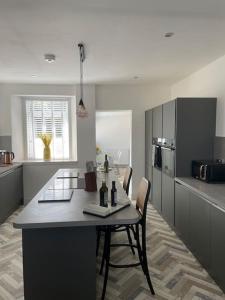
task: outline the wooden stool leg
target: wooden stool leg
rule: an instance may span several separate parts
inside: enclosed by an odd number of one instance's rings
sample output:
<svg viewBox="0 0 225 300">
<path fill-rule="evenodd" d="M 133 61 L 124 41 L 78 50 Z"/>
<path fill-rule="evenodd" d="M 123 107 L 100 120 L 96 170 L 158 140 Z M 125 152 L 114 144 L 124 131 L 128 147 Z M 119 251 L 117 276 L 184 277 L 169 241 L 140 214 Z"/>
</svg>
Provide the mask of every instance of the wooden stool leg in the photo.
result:
<svg viewBox="0 0 225 300">
<path fill-rule="evenodd" d="M 130 229 L 127 227 L 126 226 L 126 230 L 129 243 L 131 246 L 130 247 L 133 254 L 134 255 L 135 255 L 135 251 L 133 246 L 132 245 L 132 239 L 130 233 Z"/>
<path fill-rule="evenodd" d="M 142 245 L 143 261 L 143 265 L 145 269 L 145 274 L 150 290 L 152 294 L 152 295 L 156 295 L 155 294 L 152 283 L 150 277 L 149 273 L 147 257 L 146 250 L 146 233 L 145 222 L 142 226 Z"/>
<path fill-rule="evenodd" d="M 145 270 L 143 260 L 142 254 L 142 250 L 140 244 L 139 229 L 139 224 L 137 224 L 136 227 L 136 238 L 138 253 L 139 258 L 143 272 L 145 275 Z"/>
</svg>

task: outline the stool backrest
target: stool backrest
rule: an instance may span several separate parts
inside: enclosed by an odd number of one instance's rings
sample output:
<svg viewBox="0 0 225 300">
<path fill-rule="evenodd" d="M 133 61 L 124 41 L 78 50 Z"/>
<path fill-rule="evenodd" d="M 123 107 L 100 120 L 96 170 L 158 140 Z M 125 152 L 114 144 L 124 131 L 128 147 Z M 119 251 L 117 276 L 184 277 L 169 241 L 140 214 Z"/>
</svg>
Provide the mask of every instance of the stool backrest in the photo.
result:
<svg viewBox="0 0 225 300">
<path fill-rule="evenodd" d="M 127 167 L 126 170 L 123 183 L 123 188 L 126 192 L 127 196 L 129 194 L 130 180 L 131 182 L 132 171 L 133 171 L 131 167 Z"/>
<path fill-rule="evenodd" d="M 150 181 L 143 177 L 140 182 L 138 189 L 136 201 L 136 207 L 144 218 L 146 217 L 147 207 L 150 191 L 151 185 Z"/>
</svg>

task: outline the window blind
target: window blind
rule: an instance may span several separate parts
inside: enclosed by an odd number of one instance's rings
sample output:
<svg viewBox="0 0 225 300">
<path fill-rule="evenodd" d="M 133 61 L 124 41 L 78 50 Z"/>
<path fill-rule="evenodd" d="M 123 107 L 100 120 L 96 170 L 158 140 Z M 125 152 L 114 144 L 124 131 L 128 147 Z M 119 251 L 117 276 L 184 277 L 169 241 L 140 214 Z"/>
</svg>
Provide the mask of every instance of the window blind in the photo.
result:
<svg viewBox="0 0 225 300">
<path fill-rule="evenodd" d="M 52 141 L 50 146 L 52 159 L 69 159 L 70 153 L 69 125 L 68 100 L 37 100 L 29 99 L 25 101 L 26 120 L 27 138 L 27 153 L 28 159 L 43 159 L 43 143 L 39 137 L 39 134 L 47 133 L 52 135 Z"/>
</svg>

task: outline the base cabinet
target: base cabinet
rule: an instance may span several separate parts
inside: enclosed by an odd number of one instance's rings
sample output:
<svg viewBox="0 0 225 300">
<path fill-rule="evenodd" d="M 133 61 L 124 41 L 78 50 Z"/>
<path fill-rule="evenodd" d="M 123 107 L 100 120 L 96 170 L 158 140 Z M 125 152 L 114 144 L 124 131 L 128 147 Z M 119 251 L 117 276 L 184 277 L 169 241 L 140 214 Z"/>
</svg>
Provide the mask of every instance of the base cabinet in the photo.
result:
<svg viewBox="0 0 225 300">
<path fill-rule="evenodd" d="M 163 216 L 169 224 L 173 227 L 174 225 L 174 178 L 171 177 L 163 173 L 162 174 L 162 214 Z"/>
<path fill-rule="evenodd" d="M 225 210 L 222 209 L 209 202 L 204 198 L 176 181 L 175 186 L 175 228 L 177 232 L 196 257 L 223 290 L 225 293 Z"/>
<path fill-rule="evenodd" d="M 211 209 L 211 262 L 211 266 L 210 268 L 212 277 L 213 277 L 223 290 L 225 293 L 225 211 L 220 209 L 217 207 L 212 206 Z"/>
<path fill-rule="evenodd" d="M 0 177 L 0 223 L 3 223 L 19 206 L 22 202 L 23 194 L 22 173 L 22 167 L 21 167 L 8 171 L 6 174 L 4 172 Z"/>
<path fill-rule="evenodd" d="M 161 213 L 162 209 L 162 180 L 161 171 L 155 168 L 153 168 L 153 181 L 152 198 L 152 202 L 155 208 Z"/>
<path fill-rule="evenodd" d="M 193 193 L 190 193 L 189 216 L 189 244 L 190 248 L 195 255 L 204 267 L 209 268 L 210 266 L 210 204 L 206 200 L 199 196 Z"/>
<path fill-rule="evenodd" d="M 175 227 L 177 232 L 182 238 L 187 245 L 189 242 L 189 200 L 190 192 L 179 183 L 176 182 L 175 185 Z"/>
</svg>

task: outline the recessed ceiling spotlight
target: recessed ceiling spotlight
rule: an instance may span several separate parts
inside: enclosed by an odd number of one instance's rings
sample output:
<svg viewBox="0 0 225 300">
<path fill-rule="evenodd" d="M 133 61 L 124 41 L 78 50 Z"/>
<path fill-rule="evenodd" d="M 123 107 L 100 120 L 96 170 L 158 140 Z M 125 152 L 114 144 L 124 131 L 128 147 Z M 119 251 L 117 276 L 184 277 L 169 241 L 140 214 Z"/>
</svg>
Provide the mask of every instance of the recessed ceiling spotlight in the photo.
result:
<svg viewBox="0 0 225 300">
<path fill-rule="evenodd" d="M 47 63 L 51 63 L 55 62 L 56 58 L 57 57 L 53 54 L 45 54 L 44 57 L 45 61 L 49 62 Z"/>
<path fill-rule="evenodd" d="M 168 32 L 166 33 L 165 33 L 164 37 L 169 38 L 173 36 L 174 36 L 174 32 Z"/>
</svg>

